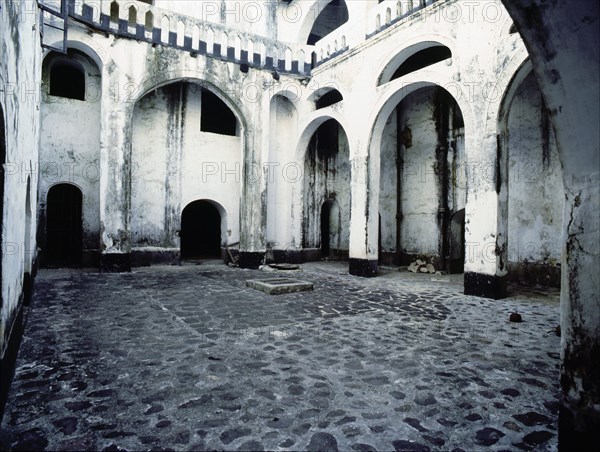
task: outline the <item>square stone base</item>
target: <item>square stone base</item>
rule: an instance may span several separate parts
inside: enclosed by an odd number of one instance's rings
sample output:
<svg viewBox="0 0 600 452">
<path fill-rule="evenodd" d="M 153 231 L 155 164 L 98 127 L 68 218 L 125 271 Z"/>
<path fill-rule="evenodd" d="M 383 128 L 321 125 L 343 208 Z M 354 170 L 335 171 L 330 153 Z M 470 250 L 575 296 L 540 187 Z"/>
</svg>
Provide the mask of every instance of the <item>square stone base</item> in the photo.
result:
<svg viewBox="0 0 600 452">
<path fill-rule="evenodd" d="M 303 291 L 310 291 L 314 289 L 313 283 L 285 278 L 269 278 L 271 279 L 255 280 L 246 280 L 246 286 L 266 293 L 271 295 L 275 295 Z"/>
</svg>

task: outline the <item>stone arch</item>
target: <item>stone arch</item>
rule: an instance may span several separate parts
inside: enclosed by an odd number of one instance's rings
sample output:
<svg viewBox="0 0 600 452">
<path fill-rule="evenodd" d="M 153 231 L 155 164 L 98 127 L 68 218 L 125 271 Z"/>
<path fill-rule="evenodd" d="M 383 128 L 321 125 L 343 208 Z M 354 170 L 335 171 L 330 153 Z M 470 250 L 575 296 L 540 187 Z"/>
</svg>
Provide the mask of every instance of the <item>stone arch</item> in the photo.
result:
<svg viewBox="0 0 600 452">
<path fill-rule="evenodd" d="M 403 50 L 395 51 L 385 59 L 384 64 L 380 67 L 376 73 L 377 81 L 377 86 L 385 84 L 391 81 L 395 73 L 405 62 L 411 58 L 427 52 L 439 49 L 442 51 L 445 49 L 444 55 L 440 52 L 430 55 L 425 56 L 433 62 L 424 65 L 415 71 L 444 60 L 443 55 L 450 59 L 454 54 L 453 48 L 455 44 L 451 40 L 441 35 L 428 35 L 410 39 L 399 47 Z"/>
<path fill-rule="evenodd" d="M 469 149 L 472 145 L 475 123 L 472 110 L 464 89 L 460 86 L 431 71 L 419 71 L 417 75 L 409 74 L 406 79 L 389 82 L 390 87 L 380 99 L 377 104 L 368 142 L 369 155 L 368 202 L 371 206 L 380 206 L 384 192 L 380 189 L 381 181 L 386 179 L 381 173 L 382 145 L 386 123 L 404 99 L 423 88 L 438 88 L 430 95 L 435 96 L 442 95 L 448 98 L 448 104 L 450 119 L 446 119 L 449 125 L 455 121 L 452 104 L 454 102 L 459 112 L 457 117 L 459 122 L 448 129 L 448 137 L 452 136 L 452 163 L 460 156 L 461 161 L 468 162 Z M 457 194 L 458 198 L 449 191 L 451 181 L 447 175 L 453 168 L 442 166 L 445 170 L 430 176 L 435 182 L 436 197 L 435 201 L 446 214 L 437 218 L 437 232 L 432 236 L 431 243 L 422 253 L 436 260 L 435 264 L 444 267 L 447 259 L 449 235 L 450 199 L 461 199 L 466 196 L 466 183 Z M 389 196 L 393 205 L 382 207 L 396 213 L 389 221 L 382 218 L 382 230 L 387 238 L 384 245 L 388 247 L 387 255 L 381 255 L 387 263 L 400 263 L 412 259 L 411 254 L 420 254 L 416 249 L 405 255 L 402 249 L 400 226 L 400 192 Z M 371 249 L 379 249 L 379 237 L 375 235 L 378 228 L 373 227 L 371 234 L 367 239 Z M 401 168 L 389 173 L 395 182 L 396 191 L 401 189 L 401 180 L 397 178 L 406 171 Z M 393 146 L 397 153 L 401 142 L 403 146 L 408 146 L 403 140 L 412 138 L 403 131 L 398 133 L 398 144 Z M 438 158 L 437 148 L 444 148 L 439 144 L 444 137 L 437 136 L 437 144 L 431 143 L 434 159 Z M 383 167 L 389 172 L 389 164 Z M 448 87 L 452 87 L 457 94 L 453 93 Z M 448 162 L 447 158 L 438 157 L 442 160 Z M 405 239 L 410 241 L 410 233 Z M 373 211 L 382 211 L 379 207 Z M 457 151 L 459 144 L 461 151 Z M 422 248 L 421 243 L 416 244 Z"/>
<path fill-rule="evenodd" d="M 558 239 L 561 235 L 564 197 L 564 189 L 554 130 L 550 122 L 550 114 L 545 105 L 530 62 L 526 60 L 516 72 L 502 99 L 498 119 L 499 152 L 506 170 L 501 172 L 507 191 L 505 208 L 507 221 L 506 234 L 508 278 L 520 282 L 560 287 L 560 274 L 561 246 Z"/>
<path fill-rule="evenodd" d="M 341 114 L 329 106 L 328 108 L 313 112 L 304 122 L 299 128 L 302 132 L 300 133 L 296 148 L 295 156 L 297 161 L 304 161 L 307 146 L 312 136 L 319 127 L 325 122 L 331 119 L 335 119 L 341 126 L 350 140 L 352 139 L 346 120 Z"/>
<path fill-rule="evenodd" d="M 77 50 L 93 61 L 101 73 L 105 65 L 110 59 L 110 57 L 102 47 L 94 46 L 95 42 L 91 41 L 85 43 L 78 40 L 68 40 L 65 48 Z M 62 46 L 62 41 L 58 41 L 51 44 L 54 47 Z M 52 51 L 47 49 L 44 53 L 43 57 L 44 61 L 48 55 Z"/>
<path fill-rule="evenodd" d="M 182 76 L 158 82 L 153 80 L 141 85 L 140 95 L 131 109 L 130 147 L 126 152 L 130 162 L 131 189 L 128 194 L 130 198 L 130 222 L 132 245 L 137 252 L 146 253 L 149 247 L 161 247 L 171 253 L 178 249 L 180 244 L 179 231 L 182 200 L 210 199 L 220 204 L 229 214 L 229 230 L 224 223 L 221 233 L 223 242 L 237 242 L 240 207 L 239 197 L 243 188 L 242 183 L 246 154 L 247 131 L 242 113 L 243 106 L 236 104 L 209 81 Z M 227 107 L 237 123 L 237 133 L 233 135 L 226 133 L 214 133 L 193 125 L 201 122 L 203 102 L 209 93 Z M 148 123 L 154 138 L 148 139 Z M 203 145 L 198 147 L 191 144 L 202 141 Z M 155 165 L 153 161 L 163 161 L 164 165 Z M 218 160 L 213 157 L 218 152 L 222 152 Z M 151 105 L 152 114 L 146 113 Z M 149 198 L 146 193 L 154 193 Z"/>
<path fill-rule="evenodd" d="M 407 75 L 402 81 L 398 80 L 393 81 L 388 84 L 385 91 L 380 91 L 381 95 L 374 108 L 369 122 L 372 126 L 369 133 L 369 143 L 370 157 L 379 157 L 379 146 L 375 137 L 381 136 L 381 132 L 386 120 L 402 99 L 412 92 L 420 88 L 437 85 L 450 93 L 459 106 L 463 116 L 466 136 L 472 135 L 476 124 L 473 110 L 469 101 L 469 92 L 459 83 L 449 78 L 435 72 L 426 70 L 422 70 L 417 73 Z"/>
<path fill-rule="evenodd" d="M 576 9 L 564 2 L 520 1 L 502 0 L 529 51 L 540 88 L 547 106 L 553 112 L 551 119 L 556 133 L 565 189 L 565 207 L 563 217 L 570 220 L 563 228 L 563 252 L 561 296 L 561 355 L 560 372 L 561 394 L 559 424 L 559 450 L 573 448 L 585 449 L 598 436 L 600 387 L 596 363 L 600 348 L 600 302 L 597 296 L 600 286 L 596 269 L 600 266 L 598 204 L 600 197 L 598 169 L 600 165 L 598 127 L 599 118 L 598 93 L 599 68 L 597 63 L 599 35 L 598 29 L 599 7 L 598 2 L 581 2 Z"/>
<path fill-rule="evenodd" d="M 101 69 L 94 58 L 84 51 L 73 47 L 67 47 L 67 53 L 63 55 L 59 53 L 51 51 L 46 54 L 42 63 L 42 77 L 48 87 L 47 94 L 54 96 L 64 97 L 84 101 L 90 101 L 99 102 L 101 94 L 101 84 L 96 92 L 89 90 L 92 84 L 89 77 L 101 77 Z"/>
<path fill-rule="evenodd" d="M 240 133 L 243 138 L 244 133 L 247 129 L 247 120 L 248 114 L 245 110 L 244 105 L 241 99 L 231 97 L 214 82 L 198 78 L 196 72 L 178 71 L 173 71 L 164 75 L 164 80 L 157 80 L 156 78 L 146 79 L 140 82 L 134 98 L 132 104 L 136 104 L 138 102 L 149 93 L 167 85 L 182 82 L 187 82 L 197 85 L 206 89 L 223 101 L 227 106 L 235 115 L 240 127 Z"/>
<path fill-rule="evenodd" d="M 328 5 L 335 0 L 311 0 L 306 2 L 301 2 L 301 8 L 303 12 L 304 20 L 299 22 L 294 34 L 295 34 L 296 38 L 295 42 L 306 44 L 312 29 L 319 16 Z M 342 0 L 347 9 L 348 15 L 348 19 L 346 23 L 351 21 L 357 12 L 360 13 L 360 5 L 354 5 L 361 2 L 346 1 Z"/>
<path fill-rule="evenodd" d="M 349 248 L 350 204 L 351 179 L 349 140 L 347 131 L 337 119 L 326 116 L 320 116 L 310 123 L 303 136 L 310 134 L 307 138 L 306 147 L 302 161 L 304 169 L 304 174 L 301 204 L 302 208 L 301 242 L 308 259 L 321 258 L 321 217 L 323 203 L 328 200 L 335 200 L 339 205 L 339 227 L 336 235 L 337 257 L 347 257 Z"/>
</svg>

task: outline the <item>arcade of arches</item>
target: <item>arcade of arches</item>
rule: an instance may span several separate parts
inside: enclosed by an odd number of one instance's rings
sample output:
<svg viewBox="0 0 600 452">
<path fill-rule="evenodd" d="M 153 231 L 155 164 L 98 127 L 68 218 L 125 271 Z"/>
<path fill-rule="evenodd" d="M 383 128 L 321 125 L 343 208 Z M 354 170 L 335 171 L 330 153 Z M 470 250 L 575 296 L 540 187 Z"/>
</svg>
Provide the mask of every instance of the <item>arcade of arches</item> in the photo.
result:
<svg viewBox="0 0 600 452">
<path fill-rule="evenodd" d="M 600 379 L 590 363 L 599 359 L 598 261 L 598 147 L 597 126 L 598 62 L 598 5 L 590 1 L 574 11 L 539 0 L 493 1 L 498 20 L 439 19 L 462 5 L 450 0 L 413 2 L 324 0 L 275 2 L 274 10 L 253 22 L 220 15 L 204 18 L 201 9 L 207 2 L 135 2 L 135 9 L 124 8 L 124 2 L 102 0 L 104 33 L 94 33 L 85 9 L 73 16 L 64 53 L 37 38 L 19 46 L 0 30 L 2 48 L 23 48 L 30 67 L 25 70 L 10 51 L 0 65 L 0 81 L 5 85 L 17 76 L 39 81 L 39 103 L 18 102 L 15 87 L 3 89 L 0 117 L 0 241 L 23 244 L 25 258 L 1 259 L 2 353 L 9 349 L 11 332 L 22 307 L 21 288 L 31 285 L 37 267 L 95 267 L 104 272 L 126 272 L 137 266 L 217 259 L 254 269 L 273 262 L 343 261 L 353 276 L 376 277 L 380 266 L 404 267 L 419 259 L 448 274 L 464 274 L 464 294 L 499 299 L 506 297 L 509 282 L 560 288 L 563 321 L 561 427 L 563 438 L 587 438 L 600 417 Z M 14 183 L 15 167 L 38 176 Z M 282 20 L 294 10 L 302 11 L 302 21 Z"/>
</svg>

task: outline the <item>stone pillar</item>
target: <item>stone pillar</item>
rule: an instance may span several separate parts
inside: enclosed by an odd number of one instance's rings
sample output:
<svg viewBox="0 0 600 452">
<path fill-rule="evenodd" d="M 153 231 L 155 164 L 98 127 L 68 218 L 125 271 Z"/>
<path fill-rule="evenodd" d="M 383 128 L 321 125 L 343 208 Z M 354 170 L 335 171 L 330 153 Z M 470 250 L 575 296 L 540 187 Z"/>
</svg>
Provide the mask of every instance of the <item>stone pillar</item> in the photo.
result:
<svg viewBox="0 0 600 452">
<path fill-rule="evenodd" d="M 541 0 L 502 0 L 525 42 L 556 133 L 566 195 L 563 220 L 563 236 L 564 242 L 562 264 L 561 305 L 561 356 L 560 379 L 562 395 L 559 422 L 559 450 L 595 450 L 600 425 L 600 280 L 597 275 L 600 264 L 600 222 L 598 215 L 600 208 L 600 141 L 598 133 L 600 110 L 598 103 L 599 65 L 599 3 L 594 1 L 578 2 L 577 7 L 567 2 L 545 2 Z"/>
<path fill-rule="evenodd" d="M 100 267 L 102 272 L 126 272 L 131 270 L 131 248 L 129 223 L 130 189 L 131 127 L 131 122 L 133 103 L 126 102 L 119 98 L 119 81 L 105 70 L 103 76 L 101 123 L 100 164 L 100 208 L 101 252 Z"/>
<path fill-rule="evenodd" d="M 258 118 L 250 118 L 248 127 L 245 132 L 243 169 L 242 174 L 242 193 L 240 209 L 240 243 L 239 266 L 243 268 L 257 268 L 264 263 L 266 251 L 266 201 L 267 197 L 266 182 L 263 165 L 263 157 L 261 153 L 261 144 L 264 140 L 263 132 L 260 126 L 261 122 Z"/>
<path fill-rule="evenodd" d="M 561 379 L 562 397 L 559 422 L 559 450 L 586 450 L 596 441 L 600 424 L 600 332 L 600 279 L 597 272 L 600 268 L 600 220 L 598 214 L 600 210 L 600 174 L 596 174 L 584 180 L 574 180 L 567 189 L 567 193 L 563 221 L 563 235 L 566 239 L 563 250 L 561 284 Z"/>
<path fill-rule="evenodd" d="M 467 162 L 466 172 L 467 182 L 467 194 L 465 228 L 465 257 L 464 294 L 494 299 L 506 298 L 507 268 L 507 225 L 508 192 L 506 184 L 507 156 L 500 153 L 499 138 L 492 136 L 484 137 L 482 145 L 478 145 L 475 137 L 468 138 L 466 146 L 480 146 L 479 160 Z"/>
<path fill-rule="evenodd" d="M 370 156 L 366 146 L 361 147 L 360 143 L 353 142 L 349 137 L 351 169 L 351 202 L 350 227 L 349 273 L 356 276 L 367 277 L 373 277 L 377 275 L 378 269 L 378 240 L 379 218 L 379 155 Z"/>
</svg>

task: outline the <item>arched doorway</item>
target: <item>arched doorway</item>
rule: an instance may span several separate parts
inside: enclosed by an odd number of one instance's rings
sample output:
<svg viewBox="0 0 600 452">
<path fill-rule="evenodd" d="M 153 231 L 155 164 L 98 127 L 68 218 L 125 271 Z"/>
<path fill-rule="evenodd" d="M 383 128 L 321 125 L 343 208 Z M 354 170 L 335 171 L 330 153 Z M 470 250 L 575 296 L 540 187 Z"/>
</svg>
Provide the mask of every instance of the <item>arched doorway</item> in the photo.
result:
<svg viewBox="0 0 600 452">
<path fill-rule="evenodd" d="M 313 134 L 306 150 L 304 166 L 302 244 L 310 259 L 329 256 L 333 252 L 336 258 L 346 258 L 349 250 L 350 198 L 351 187 L 350 180 L 350 170 L 348 138 L 343 128 L 336 119 L 328 119 L 321 124 Z"/>
<path fill-rule="evenodd" d="M 381 130 L 380 143 L 379 211 L 381 215 L 380 234 L 380 250 L 381 260 L 383 264 L 408 265 L 416 259 L 426 260 L 440 270 L 450 270 L 452 231 L 451 219 L 459 211 L 464 209 L 466 204 L 466 185 L 461 172 L 465 170 L 465 139 L 464 122 L 461 109 L 451 94 L 441 86 L 431 85 L 414 90 L 401 99 L 389 115 Z M 459 267 L 453 266 L 455 272 Z"/>
<path fill-rule="evenodd" d="M 561 166 L 554 131 L 550 121 L 550 115 L 530 64 L 525 62 L 517 72 L 503 99 L 498 126 L 502 156 L 506 156 L 508 167 L 506 172 L 508 192 L 507 201 L 507 257 L 508 279 L 518 282 L 560 287 L 562 250 L 562 229 L 564 201 L 564 189 Z"/>
<path fill-rule="evenodd" d="M 209 258 L 219 258 L 221 255 L 221 215 L 218 210 L 210 201 L 200 200 L 189 204 L 183 209 L 181 220 L 181 258 L 186 259 Z"/>
<path fill-rule="evenodd" d="M 51 187 L 47 194 L 46 227 L 46 255 L 48 266 L 69 266 L 81 264 L 82 246 L 82 191 L 74 185 L 62 183 Z"/>
<path fill-rule="evenodd" d="M 340 250 L 340 238 L 341 234 L 340 227 L 340 210 L 339 205 L 336 200 L 328 199 L 322 204 L 321 211 L 321 257 L 336 257 L 334 252 Z"/>
</svg>

